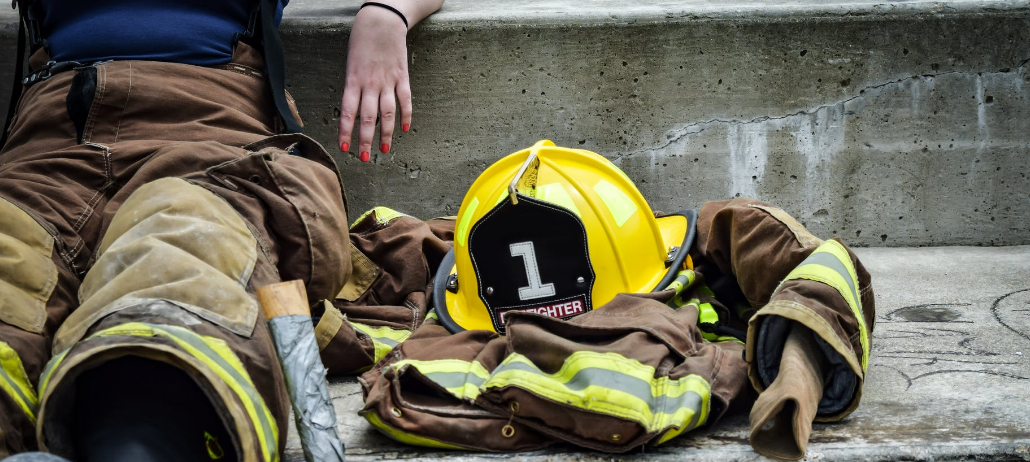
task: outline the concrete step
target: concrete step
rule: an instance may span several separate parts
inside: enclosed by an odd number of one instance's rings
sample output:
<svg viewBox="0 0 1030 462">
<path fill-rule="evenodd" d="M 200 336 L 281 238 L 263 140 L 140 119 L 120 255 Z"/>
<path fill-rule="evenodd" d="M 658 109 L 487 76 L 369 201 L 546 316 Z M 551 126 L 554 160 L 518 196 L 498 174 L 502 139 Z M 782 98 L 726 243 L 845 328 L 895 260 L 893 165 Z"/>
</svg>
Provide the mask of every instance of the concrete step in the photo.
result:
<svg viewBox="0 0 1030 462">
<path fill-rule="evenodd" d="M 945 248 L 858 248 L 857 253 L 872 275 L 878 311 L 870 363 L 860 408 L 840 424 L 815 424 L 806 460 L 1030 460 L 1030 264 L 1030 245 L 998 248 L 949 247 Z M 585 451 L 569 445 L 515 455 L 436 451 L 402 445 L 376 432 L 356 411 L 363 405 L 359 386 L 353 378 L 336 378 L 330 386 L 350 462 L 394 459 L 471 461 L 490 460 L 534 461 L 684 460 L 737 461 L 766 460 L 752 451 L 748 442 L 747 413 L 725 419 L 711 428 L 685 435 L 662 446 L 619 455 Z M 291 431 L 285 461 L 303 461 L 296 433 Z"/>
<path fill-rule="evenodd" d="M 882 246 L 947 245 L 1005 245 L 1030 243 L 1030 136 L 1030 67 L 1030 3 L 1025 0 L 857 1 L 826 3 L 815 0 L 679 1 L 642 0 L 637 2 L 537 0 L 492 1 L 448 0 L 443 9 L 412 32 L 411 66 L 416 111 L 411 133 L 399 135 L 389 155 L 378 155 L 370 166 L 341 156 L 354 214 L 380 203 L 422 217 L 456 213 L 463 192 L 482 169 L 501 156 L 547 137 L 562 145 L 591 149 L 612 159 L 634 179 L 656 209 L 675 210 L 742 194 L 779 204 L 821 236 L 840 235 L 852 244 Z M 292 0 L 282 30 L 289 60 L 289 88 L 299 101 L 309 133 L 327 146 L 334 147 L 349 28 L 360 0 Z M 0 12 L 0 49 L 11 50 L 16 29 L 12 11 Z M 5 108 L 13 52 L 0 54 L 0 105 Z"/>
</svg>

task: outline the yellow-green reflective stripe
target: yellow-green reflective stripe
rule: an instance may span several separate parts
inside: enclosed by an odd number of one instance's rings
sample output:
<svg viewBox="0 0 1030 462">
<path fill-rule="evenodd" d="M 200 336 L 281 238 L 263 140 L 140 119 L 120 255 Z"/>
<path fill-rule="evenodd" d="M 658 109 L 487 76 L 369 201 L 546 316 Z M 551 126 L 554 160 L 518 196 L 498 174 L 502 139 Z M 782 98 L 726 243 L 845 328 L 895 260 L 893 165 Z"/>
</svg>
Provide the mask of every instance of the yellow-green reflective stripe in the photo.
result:
<svg viewBox="0 0 1030 462">
<path fill-rule="evenodd" d="M 63 360 L 71 349 L 66 349 L 66 350 L 55 356 L 50 360 L 44 369 L 43 373 L 41 376 L 38 388 L 40 396 L 45 391 L 49 383 L 52 373 Z"/>
<path fill-rule="evenodd" d="M 489 379 L 490 373 L 477 361 L 470 362 L 454 359 L 425 361 L 408 359 L 393 363 L 390 367 L 397 370 L 405 366 L 413 367 L 422 375 L 446 390 L 457 398 L 465 400 L 475 400 L 480 392 L 480 386 Z"/>
<path fill-rule="evenodd" d="M 385 326 L 375 327 L 359 323 L 348 321 L 356 330 L 365 334 L 372 340 L 375 353 L 375 362 L 377 362 L 388 354 L 395 347 L 406 339 L 411 335 L 411 331 L 398 329 L 393 329 Z"/>
<path fill-rule="evenodd" d="M 393 220 L 393 219 L 408 215 L 386 207 L 379 206 L 367 211 L 356 219 L 350 226 L 350 228 L 354 228 L 357 224 L 370 215 L 374 213 L 376 217 L 377 222 L 381 224 L 386 224 Z"/>
<path fill-rule="evenodd" d="M 569 210 L 576 215 L 581 217 L 581 213 L 576 206 L 571 196 L 561 183 L 552 183 L 538 186 L 536 190 L 536 198 L 559 206 Z"/>
<path fill-rule="evenodd" d="M 479 203 L 478 197 L 473 197 L 472 201 L 471 201 L 461 217 L 456 230 L 455 236 L 461 246 L 465 247 L 468 236 L 468 227 L 472 218 L 478 207 Z"/>
<path fill-rule="evenodd" d="M 701 376 L 693 375 L 674 380 L 664 377 L 654 378 L 654 368 L 615 353 L 602 353 L 579 351 L 569 356 L 559 371 L 553 374 L 544 373 L 526 357 L 516 353 L 509 355 L 481 388 L 486 389 L 517 386 L 544 398 L 594 412 L 611 415 L 635 421 L 649 431 L 659 431 L 671 427 L 692 429 L 706 422 L 710 404 L 710 386 Z"/>
<path fill-rule="evenodd" d="M 436 312 L 434 307 L 434 309 L 431 309 L 428 311 L 425 319 L 431 319 L 438 320 L 438 316 Z"/>
<path fill-rule="evenodd" d="M 369 412 L 364 415 L 367 421 L 387 436 L 399 442 L 411 445 L 443 449 L 465 449 L 463 447 L 449 444 L 403 432 L 386 424 L 375 412 Z"/>
<path fill-rule="evenodd" d="M 181 327 L 163 325 L 159 326 L 145 323 L 133 323 L 120 325 L 98 332 L 89 338 L 119 335 L 148 336 L 160 336 L 171 339 L 180 347 L 209 367 L 237 394 L 255 425 L 257 435 L 264 452 L 264 460 L 272 462 L 278 461 L 278 431 L 270 412 L 260 395 L 258 394 L 239 360 L 224 341 L 211 337 L 201 336 Z"/>
<path fill-rule="evenodd" d="M 0 387 L 17 403 L 34 425 L 36 421 L 36 412 L 38 405 L 38 398 L 29 380 L 19 355 L 6 342 L 0 342 Z"/>
<path fill-rule="evenodd" d="M 639 208 L 628 195 L 616 186 L 604 180 L 600 180 L 593 188 L 594 192 L 598 194 L 604 204 L 605 204 L 617 226 L 621 227 Z"/>
<path fill-rule="evenodd" d="M 863 372 L 867 370 L 869 355 L 869 342 L 868 333 L 861 306 L 861 301 L 857 289 L 857 276 L 847 252 L 839 242 L 830 239 L 822 244 L 785 278 L 785 280 L 806 279 L 824 283 L 836 289 L 846 301 L 856 317 L 860 333 L 860 342 L 863 350 L 862 363 Z"/>
<path fill-rule="evenodd" d="M 255 425 L 260 442 L 265 452 L 265 459 L 273 462 L 278 460 L 278 428 L 273 424 L 274 419 L 261 397 L 254 388 L 242 365 L 224 342 L 214 338 L 204 338 L 188 330 L 173 326 L 154 329 L 159 332 L 166 329 L 172 339 L 182 347 L 213 369 L 239 396 L 252 420 L 256 420 L 259 425 Z"/>
<path fill-rule="evenodd" d="M 686 289 L 692 286 L 696 280 L 696 273 L 692 270 L 682 270 L 677 275 L 676 279 L 669 284 L 664 290 L 674 290 L 677 295 L 681 294 Z"/>
</svg>

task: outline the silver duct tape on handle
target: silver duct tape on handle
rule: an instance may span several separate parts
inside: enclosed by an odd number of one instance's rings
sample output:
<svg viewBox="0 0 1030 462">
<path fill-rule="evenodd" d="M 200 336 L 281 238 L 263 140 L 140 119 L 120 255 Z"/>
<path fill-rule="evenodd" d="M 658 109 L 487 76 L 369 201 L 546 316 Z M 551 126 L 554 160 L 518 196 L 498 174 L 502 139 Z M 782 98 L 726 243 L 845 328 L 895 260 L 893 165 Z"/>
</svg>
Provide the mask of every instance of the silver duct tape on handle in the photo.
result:
<svg viewBox="0 0 1030 462">
<path fill-rule="evenodd" d="M 259 288 L 257 295 L 268 323 L 280 365 L 283 371 L 306 462 L 341 462 L 345 460 L 344 447 L 337 429 L 336 414 L 329 395 L 326 377 L 327 372 L 320 358 L 304 284 L 300 281 L 290 281 Z"/>
<path fill-rule="evenodd" d="M 329 395 L 326 377 L 327 371 L 320 359 L 312 322 L 310 316 L 296 315 L 286 315 L 271 319 L 268 324 L 276 346 L 277 355 L 283 370 L 294 413 L 296 424 L 303 448 L 305 458 L 308 462 L 321 461 L 344 461 L 343 443 L 337 430 L 336 414 Z"/>
</svg>

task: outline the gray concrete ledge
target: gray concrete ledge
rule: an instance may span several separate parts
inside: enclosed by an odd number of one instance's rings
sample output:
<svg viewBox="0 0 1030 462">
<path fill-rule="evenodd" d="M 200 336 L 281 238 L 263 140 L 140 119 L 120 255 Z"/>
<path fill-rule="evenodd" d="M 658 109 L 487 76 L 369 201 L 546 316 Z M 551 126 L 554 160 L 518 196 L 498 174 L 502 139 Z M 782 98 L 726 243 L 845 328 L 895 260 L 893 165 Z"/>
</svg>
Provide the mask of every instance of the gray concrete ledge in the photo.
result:
<svg viewBox="0 0 1030 462">
<path fill-rule="evenodd" d="M 411 32 L 410 62 L 415 111 L 412 132 L 396 137 L 390 155 L 375 155 L 372 165 L 340 156 L 354 215 L 379 204 L 424 217 L 455 214 L 463 192 L 480 171 L 499 157 L 543 139 L 593 150 L 611 158 L 632 177 L 657 210 L 697 207 L 704 201 L 745 194 L 780 205 L 820 236 L 841 236 L 850 244 L 880 246 L 1030 244 L 1030 136 L 1030 1 L 820 1 L 703 1 L 581 2 L 533 0 L 506 2 L 449 0 L 441 11 Z M 360 0 L 293 0 L 282 30 L 289 60 L 288 86 L 299 102 L 309 133 L 329 148 L 334 146 L 349 27 Z M 0 48 L 13 49 L 14 13 L 0 8 Z M 0 52 L 0 108 L 6 107 L 12 54 Z"/>
<path fill-rule="evenodd" d="M 873 248 L 856 250 L 872 275 L 877 304 L 877 320 L 873 337 L 872 353 L 863 400 L 858 410 L 840 424 L 816 424 L 809 447 L 808 460 L 902 460 L 965 461 L 1030 460 L 1030 264 L 1030 246 L 999 248 Z M 581 450 L 568 445 L 541 451 L 511 455 L 435 451 L 405 446 L 377 433 L 366 421 L 355 414 L 362 404 L 360 389 L 353 377 L 332 379 L 331 390 L 350 461 L 362 461 L 399 459 L 473 461 L 487 460 L 542 461 L 678 460 L 735 461 L 765 460 L 748 446 L 746 414 L 726 419 L 711 428 L 674 439 L 665 446 L 616 455 Z M 303 461 L 295 434 L 291 434 L 286 461 Z"/>
</svg>

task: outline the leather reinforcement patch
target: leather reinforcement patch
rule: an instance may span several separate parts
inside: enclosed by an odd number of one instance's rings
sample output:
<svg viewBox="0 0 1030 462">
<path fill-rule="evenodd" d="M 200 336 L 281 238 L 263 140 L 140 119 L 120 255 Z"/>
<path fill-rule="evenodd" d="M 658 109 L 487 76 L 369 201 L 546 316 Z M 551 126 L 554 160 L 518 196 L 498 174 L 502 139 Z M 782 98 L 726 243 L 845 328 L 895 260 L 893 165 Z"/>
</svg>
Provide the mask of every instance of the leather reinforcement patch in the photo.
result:
<svg viewBox="0 0 1030 462">
<path fill-rule="evenodd" d="M 817 247 L 824 241 L 816 237 L 788 213 L 777 207 L 749 204 L 748 207 L 756 208 L 764 211 L 788 227 L 799 243 L 806 248 L 812 248 Z"/>
<path fill-rule="evenodd" d="M 519 194 L 517 204 L 504 200 L 484 216 L 472 229 L 469 235 L 469 250 L 479 286 L 479 296 L 489 311 L 493 325 L 498 333 L 504 334 L 506 317 L 514 312 L 529 312 L 566 320 L 591 310 L 591 296 L 595 275 L 590 261 L 586 230 L 580 219 L 569 210 Z"/>
<path fill-rule="evenodd" d="M 0 197 L 0 256 L 0 276 L 0 321 L 7 323 L 29 332 L 42 333 L 46 320 L 46 304 L 56 285 L 58 276 L 57 266 L 51 258 L 55 242 L 53 236 L 26 212 L 12 202 Z"/>
</svg>

